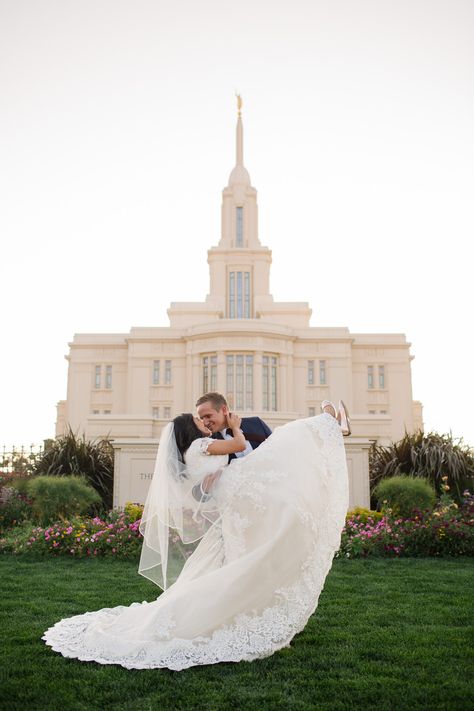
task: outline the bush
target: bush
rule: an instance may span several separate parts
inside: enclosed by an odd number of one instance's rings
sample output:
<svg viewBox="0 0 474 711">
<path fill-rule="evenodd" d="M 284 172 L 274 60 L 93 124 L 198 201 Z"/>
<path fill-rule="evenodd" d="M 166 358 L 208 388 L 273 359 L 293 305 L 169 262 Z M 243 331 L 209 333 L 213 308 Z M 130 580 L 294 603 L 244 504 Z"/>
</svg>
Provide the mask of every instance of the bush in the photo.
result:
<svg viewBox="0 0 474 711">
<path fill-rule="evenodd" d="M 385 478 L 403 474 L 426 479 L 433 485 L 438 496 L 441 494 L 442 477 L 447 476 L 450 487 L 456 500 L 459 504 L 464 490 L 474 488 L 474 450 L 463 443 L 462 439 L 455 440 L 451 434 L 440 434 L 432 432 L 427 434 L 419 431 L 411 434 L 406 433 L 400 441 L 391 444 L 387 447 L 375 445 L 371 447 L 369 455 L 370 475 L 370 484 L 372 493 L 377 484 Z"/>
<path fill-rule="evenodd" d="M 84 513 L 94 504 L 100 502 L 100 496 L 83 478 L 72 476 L 65 477 L 45 476 L 37 476 L 28 483 L 28 492 L 33 501 L 33 513 L 38 523 L 45 524 L 72 516 Z"/>
<path fill-rule="evenodd" d="M 31 518 L 32 511 L 31 506 L 31 500 L 26 496 L 18 492 L 16 488 L 10 487 L 4 487 L 0 489 L 0 533 L 23 521 Z"/>
<path fill-rule="evenodd" d="M 374 494 L 377 499 L 378 508 L 383 509 L 389 507 L 392 511 L 394 516 L 400 516 L 404 518 L 409 518 L 414 509 L 422 510 L 427 509 L 431 510 L 435 504 L 436 496 L 434 489 L 429 483 L 422 479 L 404 476 L 394 476 L 381 481 L 374 490 Z M 387 502 L 387 507 L 382 506 Z"/>
<path fill-rule="evenodd" d="M 21 477 L 15 476 L 11 481 L 9 485 L 15 489 L 18 493 L 24 496 L 28 496 L 28 489 L 29 483 L 32 479 L 32 476 L 25 477 Z"/>
<path fill-rule="evenodd" d="M 108 439 L 102 439 L 94 441 L 87 441 L 84 436 L 78 437 L 70 428 L 67 434 L 54 440 L 36 463 L 34 471 L 34 475 L 62 476 L 77 475 L 85 477 L 87 481 L 100 495 L 102 506 L 96 508 L 96 514 L 101 509 L 108 509 L 112 507 L 113 491 L 114 465 L 113 447 Z"/>
<path fill-rule="evenodd" d="M 125 514 L 131 522 L 134 522 L 141 519 L 143 512 L 144 507 L 143 505 L 130 502 L 127 502 L 124 508 L 124 512 Z"/>
<path fill-rule="evenodd" d="M 375 522 L 381 520 L 383 517 L 383 513 L 361 507 L 357 507 L 347 513 L 346 519 L 352 519 L 357 520 L 363 523 L 367 523 L 369 521 Z"/>
</svg>

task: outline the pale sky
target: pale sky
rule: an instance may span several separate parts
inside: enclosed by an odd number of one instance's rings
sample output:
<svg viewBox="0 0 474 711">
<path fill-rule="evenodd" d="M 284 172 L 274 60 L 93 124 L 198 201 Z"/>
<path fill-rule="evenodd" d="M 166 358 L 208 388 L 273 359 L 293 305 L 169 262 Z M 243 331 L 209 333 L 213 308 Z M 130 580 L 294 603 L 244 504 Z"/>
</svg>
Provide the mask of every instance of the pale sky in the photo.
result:
<svg viewBox="0 0 474 711">
<path fill-rule="evenodd" d="M 219 241 L 221 191 L 235 162 L 235 90 L 243 95 L 244 161 L 258 194 L 261 242 L 273 250 L 271 290 L 276 301 L 309 301 L 313 326 L 347 326 L 353 333 L 403 332 L 412 344 L 414 398 L 423 401 L 425 430 L 450 431 L 474 445 L 473 387 L 472 264 L 474 169 L 474 4 L 471 0 L 199 0 L 0 0 L 0 222 L 2 278 L 0 372 L 0 446 L 36 443 L 54 435 L 55 404 L 66 396 L 68 343 L 76 332 L 128 332 L 132 326 L 168 326 L 166 310 L 171 301 L 202 301 L 208 291 L 207 249 Z"/>
</svg>

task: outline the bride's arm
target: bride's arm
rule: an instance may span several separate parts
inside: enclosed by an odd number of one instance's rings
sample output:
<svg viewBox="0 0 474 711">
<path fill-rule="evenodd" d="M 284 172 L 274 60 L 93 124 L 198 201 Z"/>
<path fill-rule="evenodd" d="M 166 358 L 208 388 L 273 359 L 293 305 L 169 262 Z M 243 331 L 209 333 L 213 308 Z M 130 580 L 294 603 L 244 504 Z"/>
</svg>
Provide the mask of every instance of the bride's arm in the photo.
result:
<svg viewBox="0 0 474 711">
<path fill-rule="evenodd" d="M 214 440 L 208 445 L 206 453 L 212 455 L 222 455 L 235 453 L 244 451 L 246 448 L 246 441 L 241 429 L 240 430 L 241 418 L 234 413 L 230 413 L 227 417 L 228 425 L 232 430 L 232 439 L 222 440 Z"/>
</svg>

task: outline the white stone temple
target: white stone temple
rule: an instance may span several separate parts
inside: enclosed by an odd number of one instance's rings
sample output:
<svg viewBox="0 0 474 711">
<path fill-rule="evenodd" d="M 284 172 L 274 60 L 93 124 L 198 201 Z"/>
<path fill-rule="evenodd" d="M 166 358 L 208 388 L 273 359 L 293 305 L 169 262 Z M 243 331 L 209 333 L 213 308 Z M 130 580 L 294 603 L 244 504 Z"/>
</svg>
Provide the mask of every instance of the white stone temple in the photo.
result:
<svg viewBox="0 0 474 711">
<path fill-rule="evenodd" d="M 76 334 L 69 345 L 67 399 L 58 403 L 56 435 L 64 434 L 68 426 L 89 438 L 108 435 L 119 444 L 142 445 L 155 452 L 162 427 L 178 413 L 192 411 L 197 398 L 206 391 L 216 390 L 225 394 L 231 408 L 243 415 L 250 413 L 258 415 L 273 428 L 296 418 L 319 414 L 322 400 L 343 398 L 351 416 L 353 434 L 347 441 L 347 451 L 366 451 L 371 440 L 384 444 L 402 437 L 406 431 L 422 428 L 422 406 L 412 396 L 410 345 L 403 334 L 380 334 L 350 333 L 348 328 L 310 326 L 311 310 L 307 302 L 275 302 L 270 292 L 271 250 L 259 242 L 257 194 L 243 161 L 243 127 L 239 104 L 236 134 L 236 164 L 222 193 L 222 224 L 220 242 L 208 250 L 210 277 L 209 293 L 203 302 L 172 302 L 168 310 L 169 327 L 139 327 L 122 334 Z M 367 467 L 360 462 L 364 475 L 364 494 L 353 498 L 360 504 L 367 504 L 368 486 Z M 129 493 L 137 501 L 145 495 L 147 481 Z M 116 502 L 128 500 L 128 494 L 116 495 Z"/>
</svg>

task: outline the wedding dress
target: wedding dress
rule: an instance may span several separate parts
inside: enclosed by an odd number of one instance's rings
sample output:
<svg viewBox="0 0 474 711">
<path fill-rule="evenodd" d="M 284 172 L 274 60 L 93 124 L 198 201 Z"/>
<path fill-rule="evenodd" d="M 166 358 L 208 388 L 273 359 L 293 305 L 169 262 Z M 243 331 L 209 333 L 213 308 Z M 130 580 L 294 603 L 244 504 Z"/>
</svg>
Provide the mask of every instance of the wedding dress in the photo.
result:
<svg viewBox="0 0 474 711">
<path fill-rule="evenodd" d="M 192 666 L 262 658 L 289 644 L 295 634 L 302 630 L 317 606 L 320 593 L 339 545 L 348 505 L 348 479 L 342 433 L 337 421 L 328 413 L 288 423 L 276 429 L 272 435 L 248 456 L 234 460 L 225 469 L 213 493 L 222 515 L 203 537 L 195 551 L 188 559 L 178 579 L 154 601 L 102 609 L 63 619 L 46 631 L 42 639 L 62 656 L 105 664 L 117 664 L 129 669 L 167 668 L 181 670 Z M 207 456 L 206 449 L 211 439 L 194 440 L 186 455 L 187 463 L 198 479 L 226 464 L 227 456 Z"/>
</svg>

